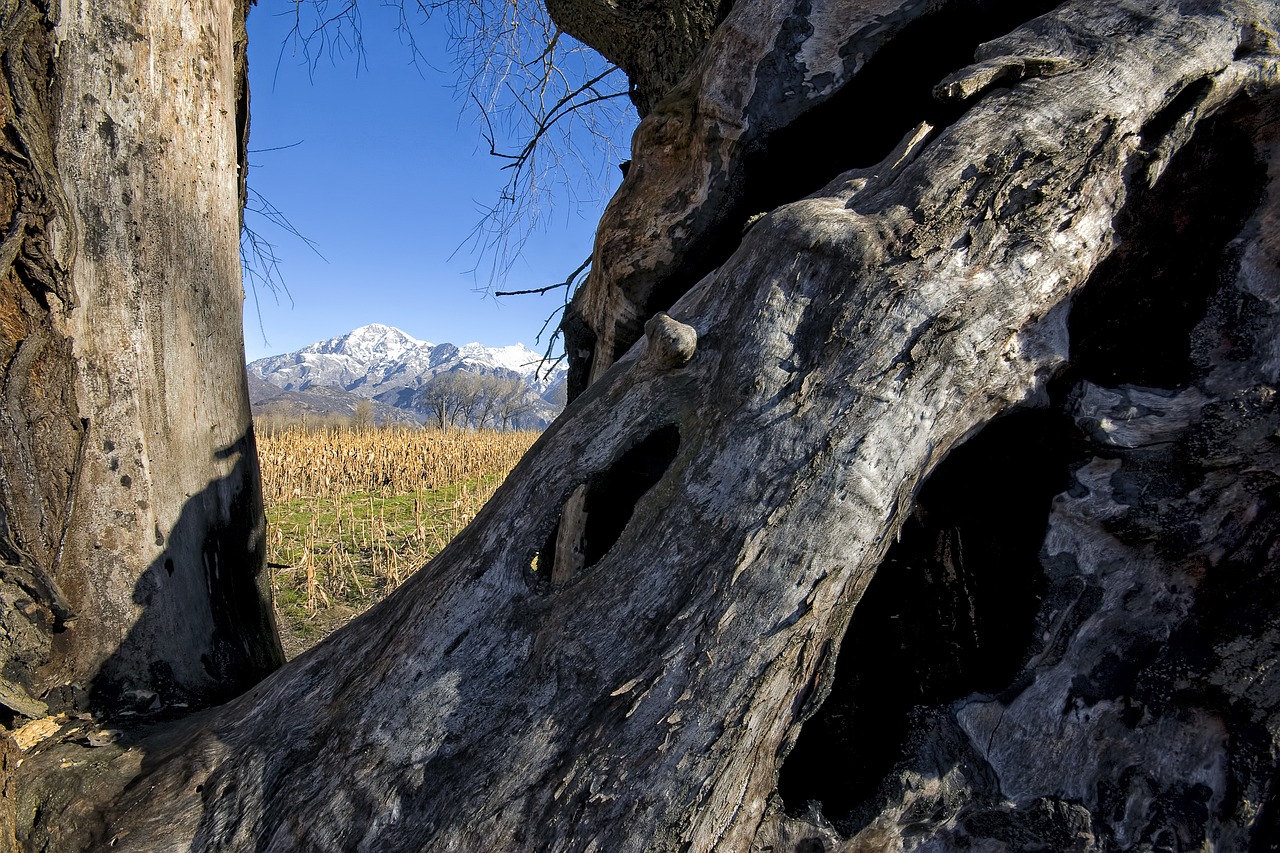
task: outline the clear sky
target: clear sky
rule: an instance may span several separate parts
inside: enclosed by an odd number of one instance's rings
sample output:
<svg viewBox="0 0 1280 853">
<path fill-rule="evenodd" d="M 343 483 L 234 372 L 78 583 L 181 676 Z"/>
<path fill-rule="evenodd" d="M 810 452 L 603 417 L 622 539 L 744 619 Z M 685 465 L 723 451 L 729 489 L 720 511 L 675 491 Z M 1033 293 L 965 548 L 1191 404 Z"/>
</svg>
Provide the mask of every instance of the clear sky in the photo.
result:
<svg viewBox="0 0 1280 853">
<path fill-rule="evenodd" d="M 541 296 L 494 297 L 485 293 L 494 256 L 479 256 L 467 246 L 469 235 L 504 183 L 502 161 L 490 155 L 476 110 L 465 112 L 454 88 L 455 79 L 442 26 L 435 21 L 416 27 L 414 37 L 427 62 L 416 62 L 396 28 L 399 13 L 371 0 L 361 5 L 364 57 L 329 52 L 310 64 L 288 36 L 293 23 L 293 0 L 260 0 L 249 16 L 251 113 L 249 189 L 278 209 L 316 249 L 250 212 L 246 224 L 274 244 L 287 292 L 275 294 L 246 280 L 245 336 L 247 360 L 289 351 L 372 322 L 395 326 L 424 341 L 497 346 L 520 342 L 538 349 L 535 338 L 545 318 L 561 304 L 561 291 Z M 535 232 L 497 289 L 512 290 L 543 286 L 563 279 L 589 255 L 595 222 L 621 175 L 614 162 L 592 167 L 608 189 L 590 191 L 576 174 L 567 189 L 581 198 L 574 202 L 561 190 L 544 227 Z"/>
</svg>

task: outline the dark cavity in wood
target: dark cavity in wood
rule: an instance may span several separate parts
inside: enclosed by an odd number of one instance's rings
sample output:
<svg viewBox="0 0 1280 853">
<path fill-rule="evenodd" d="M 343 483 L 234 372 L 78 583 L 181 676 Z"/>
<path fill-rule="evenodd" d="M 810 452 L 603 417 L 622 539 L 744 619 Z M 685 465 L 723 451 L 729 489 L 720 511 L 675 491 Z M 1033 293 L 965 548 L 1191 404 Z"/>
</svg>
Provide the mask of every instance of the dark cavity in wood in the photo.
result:
<svg viewBox="0 0 1280 853">
<path fill-rule="evenodd" d="M 1125 383 L 1174 389 L 1196 379 L 1198 374 L 1191 357 L 1191 329 L 1203 318 L 1209 298 L 1239 265 L 1231 243 L 1261 199 L 1266 183 L 1266 165 L 1258 161 L 1247 133 L 1234 122 L 1229 112 L 1201 123 L 1190 143 L 1175 156 L 1154 189 L 1132 186 L 1134 194 L 1117 221 L 1119 246 L 1098 268 L 1076 299 L 1069 322 L 1073 376 L 1111 387 Z M 1155 144 L 1159 127 L 1167 131 L 1186 110 L 1199 88 L 1192 84 L 1143 129 L 1143 140 Z"/>
<path fill-rule="evenodd" d="M 581 540 L 575 546 L 582 552 L 582 563 L 577 571 L 584 571 L 598 563 L 620 538 L 638 503 L 658 482 L 674 460 L 680 446 L 679 428 L 672 423 L 655 430 L 623 454 L 614 464 L 587 484 L 584 508 L 586 521 Z M 555 566 L 557 543 L 561 533 L 558 522 L 534 560 L 535 586 L 541 590 L 549 589 L 551 567 Z"/>
<path fill-rule="evenodd" d="M 1051 499 L 1070 484 L 1069 467 L 1078 454 L 1079 435 L 1068 417 L 1057 411 L 1027 410 L 998 419 L 951 453 L 923 484 L 914 511 L 868 587 L 843 639 L 830 693 L 816 715 L 805 723 L 795 747 L 780 769 L 779 792 L 790 814 L 804 814 L 814 802 L 845 836 L 853 835 L 880 811 L 876 791 L 898 761 L 921 713 L 974 692 L 1000 692 L 1015 679 L 1026 655 L 1045 578 L 1037 557 L 1045 535 Z"/>
</svg>

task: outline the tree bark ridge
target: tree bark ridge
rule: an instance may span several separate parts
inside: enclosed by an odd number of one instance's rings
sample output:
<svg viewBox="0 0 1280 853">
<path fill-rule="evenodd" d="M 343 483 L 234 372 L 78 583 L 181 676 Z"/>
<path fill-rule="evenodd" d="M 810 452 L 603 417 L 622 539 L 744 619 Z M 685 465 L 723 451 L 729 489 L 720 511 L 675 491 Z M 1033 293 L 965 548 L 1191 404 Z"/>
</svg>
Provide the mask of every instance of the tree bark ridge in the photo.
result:
<svg viewBox="0 0 1280 853">
<path fill-rule="evenodd" d="M 55 106 L 45 81 L 53 61 L 50 10 L 34 3 L 13 3 L 3 10 L 0 25 L 3 43 L 0 109 L 7 131 L 0 152 L 0 214 L 7 224 L 0 255 L 7 282 L 0 311 L 5 402 L 0 420 L 5 457 L 0 470 L 0 548 L 3 558 L 0 617 L 5 638 L 3 684 L 9 713 L 21 716 L 43 716 L 46 705 L 39 697 L 49 686 L 40 671 L 51 662 L 51 631 L 76 615 L 55 578 L 67 531 L 78 451 L 83 433 L 71 396 L 72 354 L 66 316 L 76 301 L 65 281 L 67 251 L 50 234 L 67 211 L 66 201 L 57 180 L 54 153 Z"/>
</svg>

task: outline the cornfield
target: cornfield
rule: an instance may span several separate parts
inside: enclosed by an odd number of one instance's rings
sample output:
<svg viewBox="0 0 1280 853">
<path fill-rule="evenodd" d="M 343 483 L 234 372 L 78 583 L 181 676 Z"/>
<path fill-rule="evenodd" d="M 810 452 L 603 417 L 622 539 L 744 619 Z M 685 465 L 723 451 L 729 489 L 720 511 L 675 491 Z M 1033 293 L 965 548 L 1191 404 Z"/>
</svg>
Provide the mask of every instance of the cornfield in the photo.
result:
<svg viewBox="0 0 1280 853">
<path fill-rule="evenodd" d="M 307 431 L 297 427 L 263 433 L 258 439 L 268 530 L 267 558 L 276 610 L 286 653 L 292 657 L 385 596 L 437 553 L 471 520 L 537 437 L 537 432 L 393 429 L 334 429 Z"/>
<path fill-rule="evenodd" d="M 401 428 L 356 430 L 335 428 L 308 432 L 296 427 L 258 436 L 265 502 L 272 506 L 302 497 L 335 498 L 357 493 L 389 497 L 407 495 L 493 476 L 505 476 L 533 442 L 539 433 L 523 431 L 426 430 Z"/>
</svg>

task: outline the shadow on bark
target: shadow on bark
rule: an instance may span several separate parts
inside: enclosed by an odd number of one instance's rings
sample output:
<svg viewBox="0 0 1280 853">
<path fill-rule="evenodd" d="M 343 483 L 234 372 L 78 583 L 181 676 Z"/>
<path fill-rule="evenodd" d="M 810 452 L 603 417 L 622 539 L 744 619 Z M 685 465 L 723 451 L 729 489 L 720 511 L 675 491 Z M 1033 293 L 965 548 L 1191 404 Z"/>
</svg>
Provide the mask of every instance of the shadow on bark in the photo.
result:
<svg viewBox="0 0 1280 853">
<path fill-rule="evenodd" d="M 238 695 L 283 664 L 267 583 L 263 574 L 265 562 L 265 522 L 260 512 L 256 448 L 251 427 L 238 441 L 215 452 L 215 460 L 237 459 L 230 472 L 187 500 L 176 524 L 167 535 L 156 529 L 156 542 L 166 548 L 138 579 L 132 601 L 145 609 L 135 625 L 90 683 L 90 707 L 109 713 L 179 713 L 224 702 Z M 192 636 L 208 631 L 206 641 L 193 643 Z M 183 660 L 198 653 L 198 660 Z"/>
<path fill-rule="evenodd" d="M 780 769 L 779 791 L 790 813 L 801 814 L 815 802 L 841 833 L 851 836 L 877 812 L 876 790 L 898 761 L 923 709 L 942 705 L 973 692 L 1000 692 L 1014 679 L 1026 655 L 1045 578 L 1038 559 L 1053 496 L 1069 485 L 1069 467 L 1079 454 L 1078 433 L 1066 417 L 1056 412 L 1032 409 L 1000 418 L 955 450 L 935 470 L 922 487 L 914 511 L 860 600 L 842 643 L 831 692 L 817 714 L 805 724 L 796 745 Z"/>
<path fill-rule="evenodd" d="M 1233 274 L 1238 261 L 1229 245 L 1261 200 L 1266 184 L 1266 166 L 1256 158 L 1251 141 L 1230 111 L 1204 122 L 1188 145 L 1175 156 L 1154 189 L 1138 187 L 1116 223 L 1120 245 L 1097 269 L 1075 300 L 1069 323 L 1072 352 L 1072 376 L 1111 386 L 1127 383 L 1176 389 L 1204 373 L 1192 363 L 1191 330 L 1204 316 L 1209 297 Z M 1170 107 L 1187 107 L 1180 95 Z M 1165 115 L 1159 125 L 1172 123 L 1177 118 Z M 1190 96 L 1200 87 L 1192 85 L 1182 94 Z M 1144 130 L 1150 135 L 1156 133 L 1150 124 Z"/>
<path fill-rule="evenodd" d="M 239 440 L 215 452 L 215 459 L 236 459 L 228 473 L 188 499 L 168 536 L 156 531 L 165 549 L 137 580 L 133 601 L 145 609 L 131 630 L 89 684 L 89 704 L 97 717 L 79 716 L 65 723 L 56 741 L 27 755 L 21 769 L 18 839 L 34 850 L 84 850 L 106 841 L 102 809 L 140 774 L 150 771 L 207 722 L 208 715 L 191 712 L 239 696 L 284 663 L 263 572 L 265 541 L 258 486 L 256 450 L 251 427 Z"/>
</svg>

